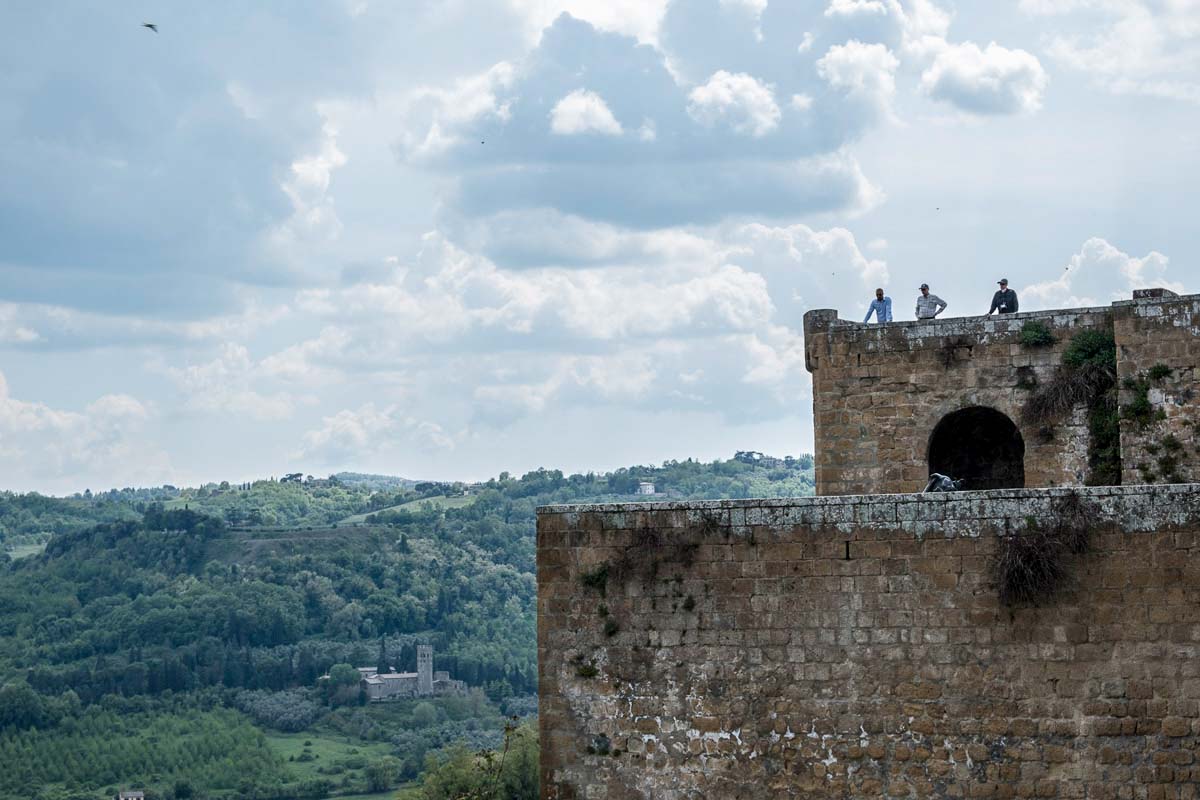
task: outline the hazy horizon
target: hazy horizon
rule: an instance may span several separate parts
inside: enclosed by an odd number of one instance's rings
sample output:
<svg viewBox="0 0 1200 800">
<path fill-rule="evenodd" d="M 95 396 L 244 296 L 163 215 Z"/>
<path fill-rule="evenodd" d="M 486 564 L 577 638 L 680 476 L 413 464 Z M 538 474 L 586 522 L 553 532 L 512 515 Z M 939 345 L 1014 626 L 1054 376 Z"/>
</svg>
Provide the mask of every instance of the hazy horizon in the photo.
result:
<svg viewBox="0 0 1200 800">
<path fill-rule="evenodd" d="M 888 289 L 896 319 L 908 319 L 921 281 L 949 302 L 948 316 L 983 314 L 1000 277 L 1009 278 L 1025 310 L 1105 304 L 1147 285 L 1187 291 L 1200 245 L 1190 177 L 1200 169 L 1200 0 L 1018 0 L 994 5 L 947 0 L 609 0 L 484 0 L 383 4 L 352 0 L 261 8 L 226 2 L 174 7 L 143 1 L 0 9 L 0 165 L 0 489 L 65 494 L 92 488 L 233 481 L 297 471 L 321 476 L 344 470 L 471 481 L 543 467 L 579 472 L 691 457 L 708 461 L 744 449 L 795 455 L 813 451 L 810 380 L 804 366 L 800 319 L 809 308 L 831 308 L 860 321 L 877 285 Z"/>
</svg>

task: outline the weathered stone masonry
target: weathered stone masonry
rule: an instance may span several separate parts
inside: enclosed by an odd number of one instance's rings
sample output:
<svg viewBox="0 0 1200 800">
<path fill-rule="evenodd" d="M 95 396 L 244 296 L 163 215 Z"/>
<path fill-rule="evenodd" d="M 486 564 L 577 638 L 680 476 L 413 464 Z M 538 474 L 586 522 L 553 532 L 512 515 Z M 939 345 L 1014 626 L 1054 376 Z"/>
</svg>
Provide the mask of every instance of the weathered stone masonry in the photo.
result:
<svg viewBox="0 0 1200 800">
<path fill-rule="evenodd" d="M 1200 788 L 1200 492 L 1195 485 L 967 492 L 948 495 L 908 495 L 543 508 L 538 517 L 540 712 L 544 798 L 1005 797 L 1120 798 L 1192 798 Z M 1054 516 L 1073 490 L 1092 522 L 1091 552 L 1070 557 L 1068 586 L 1045 607 L 1006 608 L 999 603 L 991 567 L 1002 535 Z"/>
<path fill-rule="evenodd" d="M 1177 297 L 1161 290 L 1105 307 L 874 325 L 839 320 L 835 310 L 810 311 L 804 319 L 806 360 L 813 377 L 816 493 L 830 495 L 919 491 L 930 471 L 931 436 L 940 422 L 963 409 L 982 408 L 997 411 L 1018 428 L 1023 447 L 1024 480 L 1006 486 L 1046 487 L 1084 484 L 1087 474 L 1088 433 L 1086 409 L 1081 406 L 1049 436 L 1023 422 L 1021 411 L 1033 387 L 1051 380 L 1074 333 L 1091 328 L 1112 333 L 1117 343 L 1117 371 L 1121 381 L 1142 379 L 1156 363 L 1174 370 L 1149 388 L 1150 423 L 1121 422 L 1122 483 L 1179 482 L 1200 479 L 1200 398 L 1196 393 L 1196 365 L 1200 364 L 1200 294 Z M 1048 347 L 1030 347 L 1020 344 L 1021 328 L 1032 321 L 1047 325 L 1056 341 Z M 1123 406 L 1135 399 L 1136 390 L 1122 387 L 1119 400 Z M 1167 455 L 1174 467 L 1165 471 L 1157 465 Z"/>
</svg>

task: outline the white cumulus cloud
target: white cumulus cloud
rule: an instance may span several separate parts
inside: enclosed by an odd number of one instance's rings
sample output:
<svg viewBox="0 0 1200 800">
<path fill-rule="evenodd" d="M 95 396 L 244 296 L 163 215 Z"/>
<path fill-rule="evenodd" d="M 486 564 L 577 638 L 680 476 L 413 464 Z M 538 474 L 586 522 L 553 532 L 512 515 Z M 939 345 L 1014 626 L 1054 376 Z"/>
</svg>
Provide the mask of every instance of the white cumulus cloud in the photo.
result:
<svg viewBox="0 0 1200 800">
<path fill-rule="evenodd" d="M 0 372 L 0 474 L 36 479 L 39 491 L 77 491 L 90 486 L 107 488 L 119 480 L 127 482 L 160 480 L 171 471 L 166 455 L 148 442 L 143 430 L 153 416 L 152 409 L 128 394 L 107 394 L 96 399 L 79 411 L 57 408 L 44 402 L 23 400 L 12 395 L 4 375 Z"/>
<path fill-rule="evenodd" d="M 1092 238 L 1084 243 L 1079 253 L 1073 255 L 1058 278 L 1028 286 L 1022 292 L 1022 307 L 1031 310 L 1042 308 L 1064 308 L 1084 306 L 1104 305 L 1116 300 L 1130 299 L 1134 289 L 1162 287 L 1183 293 L 1185 288 L 1168 275 L 1169 258 L 1155 250 L 1139 258 L 1129 255 L 1102 238 Z"/>
<path fill-rule="evenodd" d="M 295 457 L 311 458 L 324 464 L 341 465 L 351 464 L 371 455 L 393 451 L 411 445 L 426 450 L 454 449 L 455 441 L 438 424 L 404 415 L 397 406 L 378 407 L 371 401 L 355 409 L 344 409 L 322 419 L 321 426 L 306 433 Z"/>
<path fill-rule="evenodd" d="M 885 45 L 876 43 L 866 44 L 852 39 L 842 45 L 833 45 L 817 63 L 818 74 L 832 87 L 864 101 L 881 113 L 888 113 L 895 93 L 895 74 L 900 62 Z"/>
<path fill-rule="evenodd" d="M 1100 85 L 1117 94 L 1140 94 L 1200 103 L 1200 2 L 1196 0 L 1021 0 L 1020 9 L 1030 15 L 1063 18 L 1064 28 L 1051 36 L 1047 50 L 1056 61 L 1089 76 Z"/>
<path fill-rule="evenodd" d="M 208 362 L 180 367 L 166 367 L 164 371 L 174 382 L 184 397 L 184 405 L 195 411 L 226 413 L 239 416 L 245 415 L 258 420 L 288 419 L 294 409 L 295 401 L 289 394 L 281 392 L 263 392 L 254 385 L 264 375 L 262 367 L 253 360 L 244 346 L 234 343 L 225 343 L 216 357 Z"/>
<path fill-rule="evenodd" d="M 630 35 L 645 43 L 656 43 L 658 36 L 658 31 L 669 0 L 508 0 L 511 5 L 525 20 L 527 34 L 531 41 L 537 41 L 546 27 L 560 14 L 567 13 L 579 19 L 587 21 L 599 29 Z"/>
<path fill-rule="evenodd" d="M 826 17 L 843 16 L 874 15 L 883 16 L 888 13 L 888 6 L 881 0 L 832 0 L 824 13 Z"/>
<path fill-rule="evenodd" d="M 975 114 L 996 114 L 1033 113 L 1040 109 L 1048 79 L 1045 71 L 1035 56 L 1023 50 L 1011 50 L 992 42 L 983 49 L 971 42 L 948 46 L 937 55 L 933 62 L 922 74 L 921 87 L 929 96 Z"/>
<path fill-rule="evenodd" d="M 721 70 L 712 75 L 706 83 L 690 91 L 687 109 L 690 116 L 702 125 L 711 126 L 719 122 L 725 122 L 736 132 L 758 137 L 764 136 L 777 128 L 782 115 L 775 101 L 772 87 L 745 73 L 731 73 Z"/>
<path fill-rule="evenodd" d="M 579 88 L 559 100 L 551 112 L 551 132 L 561 135 L 572 135 L 588 133 L 596 133 L 617 136 L 624 130 L 604 100 L 594 92 Z"/>
</svg>

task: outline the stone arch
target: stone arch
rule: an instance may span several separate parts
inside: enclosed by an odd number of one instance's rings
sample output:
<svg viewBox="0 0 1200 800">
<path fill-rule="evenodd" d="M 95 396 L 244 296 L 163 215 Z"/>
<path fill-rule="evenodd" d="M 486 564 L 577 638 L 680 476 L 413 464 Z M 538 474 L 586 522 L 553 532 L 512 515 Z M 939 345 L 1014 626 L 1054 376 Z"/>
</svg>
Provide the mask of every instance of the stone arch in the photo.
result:
<svg viewBox="0 0 1200 800">
<path fill-rule="evenodd" d="M 963 489 L 1025 488 L 1024 456 L 1025 445 L 1019 429 L 1007 415 L 993 408 L 978 405 L 959 409 L 944 416 L 934 428 L 929 440 L 927 458 L 930 473 L 937 472 L 958 479 L 966 479 Z"/>
</svg>

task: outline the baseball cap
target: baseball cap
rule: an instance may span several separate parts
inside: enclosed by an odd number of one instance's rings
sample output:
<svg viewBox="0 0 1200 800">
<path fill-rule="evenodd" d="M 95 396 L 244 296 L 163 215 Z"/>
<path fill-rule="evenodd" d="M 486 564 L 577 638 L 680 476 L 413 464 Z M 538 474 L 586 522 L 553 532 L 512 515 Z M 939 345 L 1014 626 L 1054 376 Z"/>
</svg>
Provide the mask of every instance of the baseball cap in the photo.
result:
<svg viewBox="0 0 1200 800">
<path fill-rule="evenodd" d="M 922 290 L 930 288 L 929 287 L 927 283 L 922 283 L 918 288 Z"/>
<path fill-rule="evenodd" d="M 999 284 L 1006 285 L 1009 283 L 1008 282 L 1007 278 L 1001 278 L 997 283 Z"/>
</svg>

